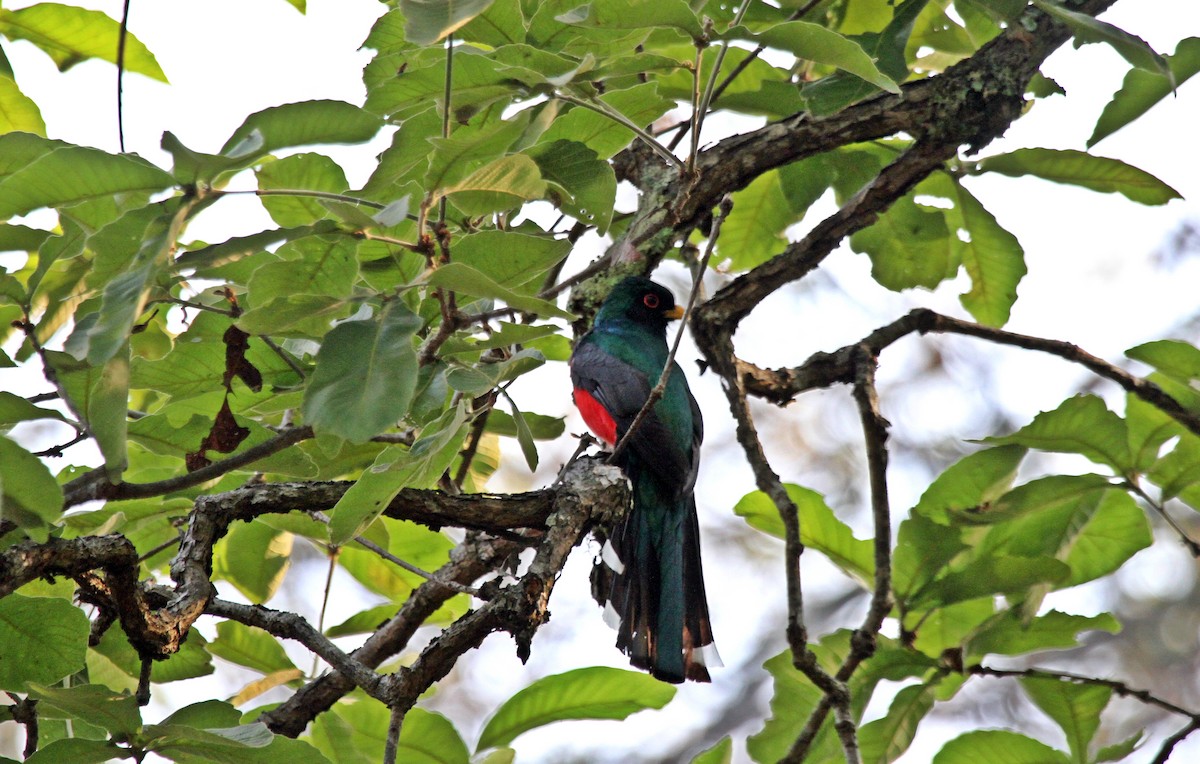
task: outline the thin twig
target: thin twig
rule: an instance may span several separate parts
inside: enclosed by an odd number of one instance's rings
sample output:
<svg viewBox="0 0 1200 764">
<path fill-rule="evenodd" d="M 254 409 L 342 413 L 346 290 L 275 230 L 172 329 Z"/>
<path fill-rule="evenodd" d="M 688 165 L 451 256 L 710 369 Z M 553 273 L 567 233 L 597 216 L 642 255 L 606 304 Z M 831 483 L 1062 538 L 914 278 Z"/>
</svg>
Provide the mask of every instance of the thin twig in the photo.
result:
<svg viewBox="0 0 1200 764">
<path fill-rule="evenodd" d="M 267 335 L 256 335 L 270 349 L 294 372 L 303 380 L 307 377 L 304 370 L 296 361 L 293 357 Z"/>
<path fill-rule="evenodd" d="M 1192 711 L 1160 697 L 1147 690 L 1133 688 L 1122 681 L 1072 673 L 1035 668 L 1017 669 L 1002 669 L 979 665 L 965 667 L 964 673 L 976 676 L 999 678 L 1035 678 L 1052 679 L 1080 684 L 1102 686 L 1111 689 L 1119 696 L 1132 698 L 1172 713 L 1196 720 L 1200 720 L 1200 712 Z"/>
<path fill-rule="evenodd" d="M 359 205 L 378 210 L 384 209 L 387 205 L 363 198 L 337 193 L 305 189 L 263 189 L 227 190 L 223 189 L 210 191 L 210 197 L 233 195 L 253 195 L 261 197 L 270 196 L 308 197 L 342 202 Z"/>
<path fill-rule="evenodd" d="M 554 97 L 567 102 L 596 112 L 620 124 L 630 130 L 658 155 L 669 163 L 680 169 L 684 168 L 684 162 L 677 157 L 653 137 L 648 131 L 632 122 L 623 114 L 602 101 L 583 99 L 564 92 L 556 92 Z"/>
<path fill-rule="evenodd" d="M 442 139 L 448 139 L 450 135 L 451 114 L 452 106 L 453 60 L 453 33 L 446 36 L 445 46 L 446 50 L 443 99 L 443 110 L 441 135 Z M 447 199 L 445 193 L 439 199 L 439 209 L 438 224 L 439 228 L 445 225 L 447 206 Z M 424 232 L 418 231 L 419 236 Z"/>
<path fill-rule="evenodd" d="M 479 597 L 479 591 L 472 587 L 463 585 L 451 580 L 441 580 L 437 574 L 427 571 L 394 555 L 373 542 L 361 536 L 356 536 L 352 539 L 363 547 L 371 551 L 380 557 L 406 570 L 427 580 L 441 584 L 457 592 Z M 313 518 L 326 525 L 330 524 L 330 519 L 324 512 L 314 511 L 309 513 Z"/>
<path fill-rule="evenodd" d="M 703 257 L 696 271 L 686 307 L 659 379 L 636 416 L 609 456 L 608 463 L 613 463 L 628 445 L 631 438 L 664 394 L 683 335 L 696 304 L 702 280 L 715 248 L 722 224 L 732 210 L 733 203 L 731 197 L 726 195 L 719 204 L 718 213 L 714 217 L 712 229 Z"/>
<path fill-rule="evenodd" d="M 473 461 L 478 451 L 490 413 L 495 402 L 495 392 L 491 391 L 484 396 L 482 401 L 477 400 L 480 405 L 475 409 L 479 412 L 474 421 L 466 443 L 461 453 L 461 461 L 453 480 L 454 485 L 461 491 L 466 478 L 469 474 Z"/>
<path fill-rule="evenodd" d="M 205 610 L 207 614 L 225 618 L 262 629 L 277 637 L 295 640 L 319 656 L 344 677 L 373 697 L 380 698 L 381 677 L 370 668 L 343 651 L 299 615 L 291 612 L 274 610 L 258 605 L 245 605 L 214 598 L 208 604 Z"/>
<path fill-rule="evenodd" d="M 117 71 L 117 110 L 119 145 L 120 152 L 124 154 L 126 150 L 123 119 L 124 115 L 123 104 L 123 79 L 125 71 L 126 46 L 128 34 L 128 23 L 130 12 L 131 0 L 124 0 L 119 30 L 116 61 Z"/>
<path fill-rule="evenodd" d="M 170 296 L 165 296 L 147 301 L 147 306 L 162 303 L 167 304 L 171 304 L 193 309 L 199 311 L 205 311 L 219 314 L 230 317 L 236 317 L 237 313 L 232 310 L 217 307 Z"/>
<path fill-rule="evenodd" d="M 95 499 L 122 500 L 153 497 L 195 486 L 216 478 L 278 452 L 299 442 L 313 437 L 313 430 L 309 425 L 293 428 L 237 454 L 189 473 L 151 483 L 135 483 L 125 482 L 115 485 L 109 482 L 103 468 L 93 470 L 64 485 L 64 509 Z"/>
<path fill-rule="evenodd" d="M 1200 543 L 1190 537 L 1185 529 L 1176 522 L 1161 503 L 1153 499 L 1137 482 L 1128 479 L 1122 482 L 1126 489 L 1132 492 L 1141 498 L 1160 515 L 1179 537 L 1181 542 L 1185 545 L 1193 556 L 1200 558 Z"/>
<path fill-rule="evenodd" d="M 323 634 L 325 630 L 325 621 L 328 605 L 332 591 L 334 575 L 338 567 L 337 563 L 340 551 L 339 547 L 331 545 L 328 549 L 328 560 L 327 573 L 322 592 L 321 606 L 318 617 L 317 630 Z M 314 655 L 314 662 L 309 675 L 315 676 L 317 672 L 316 655 Z"/>
<path fill-rule="evenodd" d="M 89 438 L 88 432 L 82 427 L 77 427 L 76 434 L 71 440 L 66 443 L 51 447 L 38 452 L 34 452 L 33 455 L 39 457 L 62 457 L 65 450 Z"/>
<path fill-rule="evenodd" d="M 406 708 L 400 705 L 390 707 L 390 715 L 383 759 L 383 764 L 393 764 L 397 761 L 399 737 L 401 733 L 404 719 L 406 715 Z"/>
</svg>

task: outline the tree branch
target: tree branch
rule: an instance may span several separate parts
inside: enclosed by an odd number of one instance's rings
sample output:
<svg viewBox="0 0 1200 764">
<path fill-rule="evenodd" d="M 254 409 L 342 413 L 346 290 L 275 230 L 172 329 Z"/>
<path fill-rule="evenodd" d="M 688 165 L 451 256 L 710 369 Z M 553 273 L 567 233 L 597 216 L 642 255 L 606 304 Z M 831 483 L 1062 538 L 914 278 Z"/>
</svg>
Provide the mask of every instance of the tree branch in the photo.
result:
<svg viewBox="0 0 1200 764">
<path fill-rule="evenodd" d="M 205 614 L 229 619 L 264 630 L 278 638 L 295 640 L 323 659 L 335 670 L 376 699 L 384 700 L 381 684 L 382 677 L 341 650 L 297 613 L 275 610 L 258 605 L 244 605 L 214 598 L 207 604 Z"/>
</svg>

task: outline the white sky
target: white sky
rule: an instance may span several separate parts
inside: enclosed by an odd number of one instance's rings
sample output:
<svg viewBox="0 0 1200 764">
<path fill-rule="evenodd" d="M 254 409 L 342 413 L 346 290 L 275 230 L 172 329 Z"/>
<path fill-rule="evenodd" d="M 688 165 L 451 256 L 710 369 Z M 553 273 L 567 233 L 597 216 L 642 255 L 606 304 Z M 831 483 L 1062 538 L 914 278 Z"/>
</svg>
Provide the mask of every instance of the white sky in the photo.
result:
<svg viewBox="0 0 1200 764">
<path fill-rule="evenodd" d="M 1074 341 L 1099 356 L 1119 361 L 1123 349 L 1161 334 L 1199 309 L 1200 266 L 1193 260 L 1167 273 L 1149 266 L 1151 256 L 1183 220 L 1200 221 L 1200 159 L 1195 148 L 1200 86 L 1190 82 L 1141 121 L 1104 140 L 1093 153 L 1121 158 L 1154 174 L 1180 191 L 1186 200 L 1151 209 L 1111 196 L 1036 181 L 988 177 L 968 180 L 971 189 L 1026 248 L 1029 269 L 1008 329 Z M 192 149 L 215 152 L 246 115 L 269 106 L 324 97 L 362 103 L 361 69 L 370 56 L 355 51 L 384 7 L 373 0 L 310 0 L 307 16 L 295 12 L 282 0 L 163 0 L 134 3 L 129 28 L 149 46 L 172 82 L 167 86 L 132 74 L 125 80 L 126 147 L 161 165 L 169 163 L 158 147 L 162 131 L 170 130 Z M 801 288 L 784 290 L 748 321 L 738 337 L 740 353 L 761 365 L 796 365 L 815 350 L 833 350 L 919 304 L 962 316 L 956 297 L 964 288 L 894 295 L 870 283 L 867 259 L 842 249 L 825 267 L 846 293 L 816 297 Z M 584 664 L 624 665 L 586 592 L 587 554 L 577 554 L 555 591 L 554 619 L 539 636 L 528 668 L 515 661 L 510 640 L 493 636 L 464 671 L 464 679 L 487 684 L 484 710 L 536 677 Z M 5 45 L 23 90 L 41 106 L 50 137 L 116 151 L 115 68 L 87 62 L 62 75 L 26 42 Z M 1126 65 L 1107 48 L 1093 45 L 1059 52 L 1045 68 L 1070 94 L 1041 102 L 987 153 L 1029 146 L 1082 149 L 1100 110 L 1122 79 Z M 529 734 L 516 741 L 523 760 L 552 760 L 563 745 L 600 746 L 619 733 L 622 747 L 653 757 L 667 729 L 682 728 L 720 700 L 721 674 L 712 687 L 685 686 L 666 711 L 639 715 L 617 730 L 615 723 L 573 723 Z M 740 460 L 711 458 L 715 447 L 732 439 L 724 400 L 713 377 L 696 377 L 689 344 L 680 356 L 707 417 L 706 465 L 697 488 L 705 527 L 717 526 L 752 482 Z M 712 561 L 707 572 L 716 626 L 725 663 L 736 667 L 753 646 L 738 625 L 778 617 L 783 585 L 778 575 L 759 581 L 719 570 Z M 1007 408 L 1025 417 L 1058 404 L 1085 376 L 1055 360 L 999 351 L 994 384 Z M 1161 52 L 1171 52 L 1181 37 L 1200 34 L 1200 6 L 1187 0 L 1123 0 L 1105 18 L 1146 39 Z M 188 234 L 213 242 L 270 225 L 256 200 L 228 200 L 201 217 Z M 551 364 L 514 393 L 541 413 L 570 414 L 565 370 Z M 918 431 L 933 419 L 948 427 L 962 412 L 950 405 L 892 412 L 885 397 L 885 413 L 896 427 Z M 351 184 L 364 181 L 383 142 L 367 147 L 332 147 L 327 151 L 344 166 Z M 925 762 L 947 730 L 931 729 L 902 761 L 909 764 Z M 910 505 L 924 486 L 893 472 L 894 507 Z M 542 480 L 575 446 L 567 438 L 542 448 Z M 455 717 L 469 744 L 484 719 Z M 804 469 L 776 454 L 782 476 L 793 479 Z M 496 481 L 497 489 L 526 482 L 520 468 Z M 118 16 L 120 1 L 78 3 Z M 1176 762 L 1200 754 L 1200 737 L 1176 753 Z M 784 413 L 762 409 L 783 423 L 797 415 L 795 406 Z M 596 249 L 576 255 L 571 264 L 583 265 Z M 684 281 L 677 274 L 666 279 L 679 292 Z M 584 429 L 572 413 L 567 431 Z M 780 342 L 779 326 L 789 327 L 787 342 Z M 32 3 L 8 2 L 10 10 Z M 887 380 L 888 354 L 880 378 Z"/>
</svg>

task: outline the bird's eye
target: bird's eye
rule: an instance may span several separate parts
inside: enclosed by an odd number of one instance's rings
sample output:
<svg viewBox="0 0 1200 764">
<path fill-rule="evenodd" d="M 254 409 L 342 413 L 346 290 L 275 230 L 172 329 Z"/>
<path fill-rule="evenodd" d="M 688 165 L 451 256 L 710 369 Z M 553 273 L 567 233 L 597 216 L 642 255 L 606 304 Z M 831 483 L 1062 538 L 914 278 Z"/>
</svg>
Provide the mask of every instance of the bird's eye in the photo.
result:
<svg viewBox="0 0 1200 764">
<path fill-rule="evenodd" d="M 648 308 L 652 310 L 658 309 L 660 305 L 660 301 L 658 295 L 651 293 L 643 295 L 643 304 Z"/>
</svg>

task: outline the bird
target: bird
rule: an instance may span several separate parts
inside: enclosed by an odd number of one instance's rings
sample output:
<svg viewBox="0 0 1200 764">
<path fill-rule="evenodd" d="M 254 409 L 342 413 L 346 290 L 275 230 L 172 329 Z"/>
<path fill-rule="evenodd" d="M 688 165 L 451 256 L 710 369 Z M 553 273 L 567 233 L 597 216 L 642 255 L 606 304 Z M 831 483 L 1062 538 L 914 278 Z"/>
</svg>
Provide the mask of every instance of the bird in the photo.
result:
<svg viewBox="0 0 1200 764">
<path fill-rule="evenodd" d="M 666 682 L 712 681 L 707 667 L 721 665 L 714 643 L 703 577 L 697 513 L 694 495 L 703 431 L 701 413 L 680 367 L 673 362 L 664 392 L 614 459 L 632 483 L 632 507 L 609 532 L 593 576 L 594 595 L 605 604 L 606 619 L 618 629 L 616 646 L 629 657 L 631 664 Z M 649 398 L 669 358 L 665 332 L 670 321 L 684 316 L 669 289 L 645 277 L 628 277 L 617 283 L 598 309 L 591 329 L 578 340 L 569 362 L 574 402 L 592 433 L 611 446 L 620 442 Z"/>
</svg>

